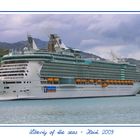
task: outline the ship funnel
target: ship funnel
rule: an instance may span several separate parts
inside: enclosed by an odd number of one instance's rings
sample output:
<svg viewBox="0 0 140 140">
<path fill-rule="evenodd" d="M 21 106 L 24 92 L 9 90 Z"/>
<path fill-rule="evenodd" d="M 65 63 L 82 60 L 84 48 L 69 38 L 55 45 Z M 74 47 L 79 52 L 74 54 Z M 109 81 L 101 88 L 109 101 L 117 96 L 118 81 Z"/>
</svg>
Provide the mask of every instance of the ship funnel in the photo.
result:
<svg viewBox="0 0 140 140">
<path fill-rule="evenodd" d="M 56 34 L 50 34 L 49 38 L 48 47 L 48 51 L 51 52 L 60 52 L 64 50 L 67 50 L 68 49 L 62 41 L 60 37 Z"/>
<path fill-rule="evenodd" d="M 35 50 L 39 50 L 34 40 L 31 35 L 28 35 L 28 47 L 31 49 Z"/>
</svg>

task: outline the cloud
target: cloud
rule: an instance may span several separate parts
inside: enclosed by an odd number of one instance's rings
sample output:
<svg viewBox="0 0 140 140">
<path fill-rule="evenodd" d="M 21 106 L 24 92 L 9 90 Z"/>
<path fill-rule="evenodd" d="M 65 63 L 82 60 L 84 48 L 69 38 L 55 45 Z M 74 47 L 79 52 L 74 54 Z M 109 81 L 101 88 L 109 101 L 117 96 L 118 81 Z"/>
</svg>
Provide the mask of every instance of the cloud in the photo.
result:
<svg viewBox="0 0 140 140">
<path fill-rule="evenodd" d="M 127 14 L 129 15 L 103 15 L 97 16 L 95 22 L 90 23 L 87 29 L 88 32 L 92 32 L 93 34 L 81 40 L 80 44 L 81 48 L 85 50 L 88 49 L 88 52 L 93 52 L 97 54 L 95 55 L 100 55 L 106 58 L 108 58 L 109 49 L 110 50 L 112 50 L 121 56 L 126 57 L 130 57 L 140 59 L 140 58 L 137 52 L 139 52 L 140 50 L 139 43 L 140 45 L 140 27 L 139 29 L 140 23 L 140 15 L 131 15 Z"/>
<path fill-rule="evenodd" d="M 136 40 L 139 35 L 140 35 L 140 31 L 139 27 L 140 23 L 140 16 L 138 15 L 128 15 L 130 14 L 124 15 L 112 15 L 108 14 L 110 15 L 100 15 L 99 19 L 92 23 L 90 23 L 87 29 L 87 31 L 95 33 L 96 35 L 92 36 L 94 37 L 94 39 L 98 40 L 100 39 L 102 45 L 102 42 L 107 45 L 108 44 L 112 44 L 110 43 L 116 44 L 120 44 L 125 43 L 123 44 L 137 43 Z"/>
<path fill-rule="evenodd" d="M 72 25 L 68 22 L 63 22 L 65 21 L 61 20 L 61 16 L 52 15 L 52 16 L 47 14 L 43 14 L 39 15 L 33 14 L 34 15 L 26 14 L 17 14 L 15 15 L 0 15 L 0 35 L 2 35 L 1 41 L 6 41 L 14 42 L 16 39 L 18 42 L 19 37 L 23 36 L 27 36 L 26 35 L 28 32 L 34 35 L 35 36 L 39 37 L 41 33 L 41 35 L 45 34 L 45 38 L 49 33 L 55 32 L 59 32 L 59 30 L 65 31 L 70 28 L 71 28 Z M 12 32 L 13 34 L 15 36 L 12 36 Z M 21 36 L 17 36 L 20 34 L 21 34 Z"/>
<path fill-rule="evenodd" d="M 112 52 L 118 57 L 123 58 L 122 50 L 127 48 L 125 47 L 127 46 L 97 46 L 99 47 L 95 47 L 91 49 L 91 47 L 88 51 L 87 49 L 87 52 L 95 54 L 101 56 L 102 58 L 111 59 L 111 52 Z"/>
<path fill-rule="evenodd" d="M 43 40 L 47 39 L 48 34 L 53 33 L 58 33 L 62 38 L 62 39 L 67 46 L 80 49 L 81 50 L 96 53 L 96 55 L 100 55 L 108 59 L 108 53 L 112 50 L 117 54 L 124 57 L 128 57 L 139 58 L 138 52 L 140 52 L 140 14 L 88 14 L 82 13 L 84 14 L 0 14 L 0 37 L 1 35 L 0 41 L 14 42 L 26 39 L 26 34 L 29 33 L 33 35 L 33 37 L 37 37 Z"/>
<path fill-rule="evenodd" d="M 80 45 L 85 45 L 83 46 L 90 45 L 96 45 L 101 44 L 100 40 L 94 39 L 90 39 L 86 40 L 82 40 Z"/>
<path fill-rule="evenodd" d="M 89 47 L 90 48 L 86 49 L 86 52 L 92 53 L 96 55 L 103 57 L 101 58 L 112 59 L 111 51 L 112 52 L 118 57 L 121 58 L 134 58 L 140 60 L 140 52 L 139 54 L 140 50 L 140 47 L 136 46 L 126 45 L 128 46 L 121 45 L 118 45 L 114 46 L 103 46 L 91 47 L 93 48 Z"/>
</svg>

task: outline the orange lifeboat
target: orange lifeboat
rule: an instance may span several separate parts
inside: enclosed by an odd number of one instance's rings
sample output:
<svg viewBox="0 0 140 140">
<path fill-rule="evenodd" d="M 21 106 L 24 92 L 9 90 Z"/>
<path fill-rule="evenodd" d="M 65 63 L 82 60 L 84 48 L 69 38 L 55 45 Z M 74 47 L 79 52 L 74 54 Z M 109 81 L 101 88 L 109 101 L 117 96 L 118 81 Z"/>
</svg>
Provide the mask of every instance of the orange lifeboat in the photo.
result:
<svg viewBox="0 0 140 140">
<path fill-rule="evenodd" d="M 102 81 L 103 80 L 97 80 L 97 82 L 99 85 Z"/>
<path fill-rule="evenodd" d="M 113 84 L 113 80 L 108 81 L 111 83 L 109 84 Z"/>
<path fill-rule="evenodd" d="M 104 88 L 108 86 L 108 84 L 107 83 L 103 83 L 101 84 L 102 88 Z"/>
<path fill-rule="evenodd" d="M 80 79 L 76 79 L 76 82 L 80 82 L 81 80 Z"/>
<path fill-rule="evenodd" d="M 90 83 L 90 80 L 88 78 L 85 82 L 86 84 Z"/>
<path fill-rule="evenodd" d="M 118 80 L 115 80 L 115 83 L 118 84 Z"/>
<path fill-rule="evenodd" d="M 54 78 L 54 81 L 57 82 L 59 81 L 59 78 Z"/>
<path fill-rule="evenodd" d="M 53 81 L 53 78 L 48 78 L 47 80 L 51 82 Z"/>
<path fill-rule="evenodd" d="M 94 80 L 89 80 L 90 83 L 94 83 Z"/>
<path fill-rule="evenodd" d="M 107 83 L 110 81 L 108 80 L 104 81 Z"/>
<path fill-rule="evenodd" d="M 121 82 L 123 81 L 119 80 L 119 84 L 123 83 Z"/>
<path fill-rule="evenodd" d="M 74 80 L 76 81 L 76 84 L 80 84 L 81 82 L 81 80 L 79 79 Z"/>
<path fill-rule="evenodd" d="M 128 81 L 126 80 L 125 79 L 124 84 L 128 84 Z"/>
<path fill-rule="evenodd" d="M 94 81 L 96 84 L 98 80 L 94 80 Z"/>
<path fill-rule="evenodd" d="M 130 80 L 130 84 L 133 84 L 135 82 L 132 80 Z"/>
<path fill-rule="evenodd" d="M 123 84 L 124 84 L 124 80 L 121 80 L 120 83 Z"/>
<path fill-rule="evenodd" d="M 116 84 L 116 82 L 117 81 L 113 80 L 113 84 Z"/>
</svg>

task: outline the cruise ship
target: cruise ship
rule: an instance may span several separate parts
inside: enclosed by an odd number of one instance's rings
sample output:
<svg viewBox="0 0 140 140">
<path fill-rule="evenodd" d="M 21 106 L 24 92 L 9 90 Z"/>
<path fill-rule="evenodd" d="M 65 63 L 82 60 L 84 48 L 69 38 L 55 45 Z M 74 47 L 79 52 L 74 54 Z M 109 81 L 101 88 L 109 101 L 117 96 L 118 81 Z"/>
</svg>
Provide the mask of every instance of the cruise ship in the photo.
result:
<svg viewBox="0 0 140 140">
<path fill-rule="evenodd" d="M 121 61 L 116 62 L 104 60 L 98 60 L 91 58 L 84 58 L 81 54 L 79 50 L 70 48 L 65 45 L 57 34 L 50 34 L 46 49 L 39 49 L 36 44 L 32 36 L 28 36 L 28 42 L 26 46 L 20 51 L 10 51 L 8 55 L 6 55 L 1 58 L 0 73 L 0 100 L 7 100 L 30 99 L 51 99 L 74 98 L 99 97 L 120 96 L 127 96 L 136 95 L 140 88 L 140 84 L 139 80 L 140 74 L 137 70 L 135 65 L 129 64 L 125 62 Z"/>
</svg>

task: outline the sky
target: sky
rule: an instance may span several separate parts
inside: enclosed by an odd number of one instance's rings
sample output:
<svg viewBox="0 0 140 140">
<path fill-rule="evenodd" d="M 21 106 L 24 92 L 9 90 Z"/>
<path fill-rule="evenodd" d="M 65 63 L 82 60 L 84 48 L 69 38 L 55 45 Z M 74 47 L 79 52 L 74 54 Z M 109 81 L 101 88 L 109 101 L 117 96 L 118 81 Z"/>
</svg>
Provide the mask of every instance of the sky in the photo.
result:
<svg viewBox="0 0 140 140">
<path fill-rule="evenodd" d="M 90 14 L 80 13 L 82 14 L 0 14 L 0 42 L 17 42 L 22 40 L 26 40 L 27 34 L 31 34 L 33 37 L 38 38 L 42 40 L 47 41 L 50 33 L 55 33 L 59 35 L 62 39 L 65 44 L 69 47 L 76 48 L 83 51 L 92 53 L 101 57 L 109 59 L 111 57 L 110 53 L 111 51 L 121 58 L 131 58 L 140 59 L 140 14 L 98 14 L 94 13 Z"/>
</svg>

